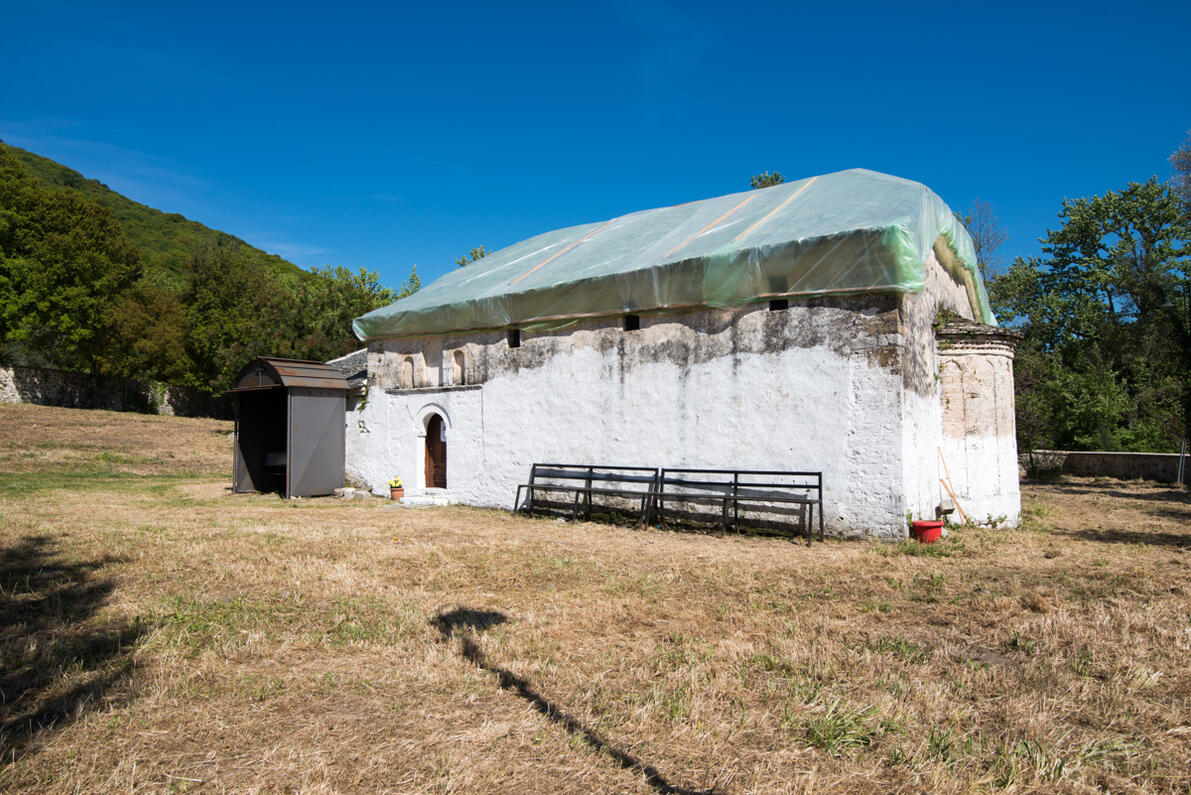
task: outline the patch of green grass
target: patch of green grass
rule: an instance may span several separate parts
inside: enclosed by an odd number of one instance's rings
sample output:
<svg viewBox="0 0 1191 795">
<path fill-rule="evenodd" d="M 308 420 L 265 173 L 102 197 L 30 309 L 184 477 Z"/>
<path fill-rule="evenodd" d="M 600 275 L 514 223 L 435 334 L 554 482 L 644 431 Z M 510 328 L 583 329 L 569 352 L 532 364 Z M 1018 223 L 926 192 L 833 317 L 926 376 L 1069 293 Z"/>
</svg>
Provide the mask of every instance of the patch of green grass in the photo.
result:
<svg viewBox="0 0 1191 795">
<path fill-rule="evenodd" d="M 1015 631 L 1006 645 L 1007 648 L 1014 651 L 1019 651 L 1029 656 L 1033 656 L 1037 651 L 1037 644 L 1034 640 L 1024 637 Z"/>
<path fill-rule="evenodd" d="M 878 652 L 889 654 L 911 664 L 921 664 L 929 660 L 932 653 L 930 649 L 925 648 L 901 638 L 879 638 L 868 643 L 868 648 Z"/>
<path fill-rule="evenodd" d="M 405 620 L 403 615 L 394 612 L 391 607 L 381 602 L 352 599 L 337 599 L 333 604 L 332 611 L 323 624 L 330 623 L 325 634 L 332 644 L 341 645 L 356 643 L 391 642 L 400 635 Z"/>
<path fill-rule="evenodd" d="M 913 539 L 903 539 L 895 543 L 882 543 L 881 553 L 887 557 L 903 555 L 913 557 L 942 558 L 949 558 L 964 555 L 967 551 L 963 544 L 951 538 L 939 540 L 931 544 L 925 544 Z"/>
<path fill-rule="evenodd" d="M 869 721 L 876 711 L 874 707 L 864 708 L 851 708 L 841 705 L 837 699 L 829 705 L 821 715 L 806 719 L 803 725 L 805 738 L 812 747 L 820 748 L 830 754 L 837 755 L 847 748 L 866 747 L 873 742 L 878 730 L 870 725 Z"/>
<path fill-rule="evenodd" d="M 105 450 L 92 459 L 104 463 L 122 465 L 153 464 L 160 463 L 160 459 L 155 457 L 141 456 L 137 456 L 109 450 Z"/>
<path fill-rule="evenodd" d="M 911 592 L 914 598 L 920 601 L 932 603 L 940 601 L 947 578 L 947 575 L 940 573 L 930 573 L 925 575 L 915 575 L 911 585 Z"/>
<path fill-rule="evenodd" d="M 1092 670 L 1093 657 L 1091 651 L 1086 647 L 1080 649 L 1070 663 L 1071 670 L 1077 675 L 1083 677 L 1089 677 L 1093 675 Z"/>
<path fill-rule="evenodd" d="M 747 665 L 752 669 L 769 673 L 775 673 L 783 675 L 791 675 L 797 672 L 797 668 L 792 661 L 780 658 L 772 654 L 757 654 L 748 659 Z"/>
<path fill-rule="evenodd" d="M 229 599 L 206 601 L 175 597 L 169 603 L 167 608 L 155 616 L 158 623 L 176 631 L 194 647 L 199 647 L 219 636 L 236 632 L 250 623 L 256 622 L 266 613 L 266 609 L 259 605 L 248 602 L 241 597 Z"/>
<path fill-rule="evenodd" d="M 655 697 L 664 713 L 671 721 L 678 722 L 684 721 L 689 715 L 689 686 L 686 682 L 675 689 L 655 688 Z"/>
<path fill-rule="evenodd" d="M 180 483 L 210 478 L 210 474 L 181 471 L 165 474 L 142 475 L 116 469 L 108 465 L 73 465 L 37 471 L 11 472 L 0 472 L 0 491 L 13 490 L 28 495 L 35 493 L 62 491 L 80 492 L 101 491 L 162 493 L 166 490 L 175 488 Z"/>
<path fill-rule="evenodd" d="M 249 686 L 249 697 L 254 701 L 260 702 L 268 699 L 273 696 L 278 694 L 284 690 L 285 684 L 281 678 L 277 677 L 268 677 L 264 678 L 254 677 Z"/>
<path fill-rule="evenodd" d="M 864 603 L 861 607 L 861 612 L 867 613 L 876 611 L 887 614 L 893 610 L 893 604 L 887 600 L 871 600 Z"/>
<path fill-rule="evenodd" d="M 932 727 L 927 744 L 927 756 L 930 760 L 946 763 L 951 762 L 953 749 L 952 736 L 951 730 L 945 730 L 938 727 Z"/>
</svg>

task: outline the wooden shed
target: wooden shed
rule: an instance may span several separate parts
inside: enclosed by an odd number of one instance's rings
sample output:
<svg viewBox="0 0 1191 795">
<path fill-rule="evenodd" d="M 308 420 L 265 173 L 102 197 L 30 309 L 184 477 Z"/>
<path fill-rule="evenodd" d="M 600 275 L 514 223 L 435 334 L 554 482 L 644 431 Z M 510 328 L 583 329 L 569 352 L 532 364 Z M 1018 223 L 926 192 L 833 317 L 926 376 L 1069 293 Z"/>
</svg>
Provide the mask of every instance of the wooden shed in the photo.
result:
<svg viewBox="0 0 1191 795">
<path fill-rule="evenodd" d="M 279 358 L 258 358 L 242 369 L 228 393 L 235 398 L 235 430 L 233 488 L 236 492 L 277 492 L 287 497 L 328 495 L 344 484 L 344 443 L 345 403 L 349 383 L 338 369 L 319 362 Z"/>
</svg>

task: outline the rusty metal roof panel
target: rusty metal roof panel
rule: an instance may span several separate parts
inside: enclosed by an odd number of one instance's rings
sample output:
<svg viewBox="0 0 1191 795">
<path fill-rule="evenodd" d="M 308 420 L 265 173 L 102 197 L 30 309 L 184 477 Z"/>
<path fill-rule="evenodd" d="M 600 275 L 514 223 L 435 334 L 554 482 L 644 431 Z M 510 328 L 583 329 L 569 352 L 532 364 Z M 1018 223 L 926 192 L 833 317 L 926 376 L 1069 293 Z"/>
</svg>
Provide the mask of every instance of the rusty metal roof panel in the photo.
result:
<svg viewBox="0 0 1191 795">
<path fill-rule="evenodd" d="M 229 392 L 237 392 L 271 388 L 313 388 L 345 391 L 349 390 L 349 384 L 340 370 L 320 362 L 272 357 L 262 357 L 249 362 L 241 371 Z"/>
</svg>

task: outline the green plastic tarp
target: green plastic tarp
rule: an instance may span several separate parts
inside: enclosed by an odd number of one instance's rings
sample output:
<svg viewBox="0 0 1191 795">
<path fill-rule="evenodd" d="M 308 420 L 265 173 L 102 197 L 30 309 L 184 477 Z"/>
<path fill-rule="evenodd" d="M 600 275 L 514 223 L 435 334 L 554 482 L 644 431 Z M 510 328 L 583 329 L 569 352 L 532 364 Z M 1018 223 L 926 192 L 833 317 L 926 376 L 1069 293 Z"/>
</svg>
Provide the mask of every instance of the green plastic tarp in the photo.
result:
<svg viewBox="0 0 1191 795">
<path fill-rule="evenodd" d="M 446 275 L 412 295 L 355 319 L 353 329 L 361 340 L 516 327 L 532 331 L 562 328 L 583 318 L 703 307 L 732 307 L 770 298 L 923 290 L 927 257 L 937 241 L 944 241 L 986 324 L 996 325 L 976 263 L 971 237 L 944 202 L 923 184 L 867 170 L 853 169 L 725 196 L 628 214 L 611 220 L 552 231 L 509 246 Z"/>
</svg>

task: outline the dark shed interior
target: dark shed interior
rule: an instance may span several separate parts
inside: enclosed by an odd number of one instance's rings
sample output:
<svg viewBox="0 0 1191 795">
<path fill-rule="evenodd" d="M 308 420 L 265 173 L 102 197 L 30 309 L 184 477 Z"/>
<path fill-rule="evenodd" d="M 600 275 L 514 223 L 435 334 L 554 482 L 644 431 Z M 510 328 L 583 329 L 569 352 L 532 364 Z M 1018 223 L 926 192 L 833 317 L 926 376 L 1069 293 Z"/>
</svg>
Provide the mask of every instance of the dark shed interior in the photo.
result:
<svg viewBox="0 0 1191 795">
<path fill-rule="evenodd" d="M 263 358 L 252 361 L 242 369 L 229 393 L 235 398 L 236 409 L 233 490 L 237 492 L 277 492 L 287 497 L 324 495 L 343 485 L 345 401 L 348 385 L 340 371 L 318 362 L 276 358 Z"/>
</svg>

